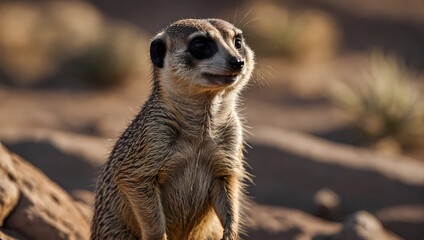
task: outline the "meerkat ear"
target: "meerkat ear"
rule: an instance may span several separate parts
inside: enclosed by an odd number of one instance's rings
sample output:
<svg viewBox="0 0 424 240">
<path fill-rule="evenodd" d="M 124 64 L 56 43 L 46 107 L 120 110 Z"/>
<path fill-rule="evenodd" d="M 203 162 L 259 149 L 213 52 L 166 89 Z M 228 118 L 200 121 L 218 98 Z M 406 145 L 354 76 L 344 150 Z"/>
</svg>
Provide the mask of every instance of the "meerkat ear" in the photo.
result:
<svg viewBox="0 0 424 240">
<path fill-rule="evenodd" d="M 157 67 L 162 68 L 164 67 L 164 60 L 166 53 L 166 46 L 165 42 L 161 39 L 156 39 L 154 40 L 153 40 L 150 46 L 150 55 L 152 63 Z"/>
</svg>

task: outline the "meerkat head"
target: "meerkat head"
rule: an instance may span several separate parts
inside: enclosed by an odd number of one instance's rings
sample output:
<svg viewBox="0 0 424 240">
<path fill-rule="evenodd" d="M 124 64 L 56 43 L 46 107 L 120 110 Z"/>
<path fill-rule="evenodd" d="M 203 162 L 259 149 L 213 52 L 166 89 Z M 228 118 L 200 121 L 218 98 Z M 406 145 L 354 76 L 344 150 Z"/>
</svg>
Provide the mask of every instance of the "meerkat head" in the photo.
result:
<svg viewBox="0 0 424 240">
<path fill-rule="evenodd" d="M 252 51 L 246 44 L 241 30 L 238 29 L 228 22 L 218 19 L 185 19 L 174 23 L 155 36 L 151 44 L 150 50 L 151 60 L 154 66 L 161 85 L 171 91 L 194 92 L 214 91 L 239 89 L 247 83 L 250 77 L 254 67 L 254 55 Z"/>
</svg>

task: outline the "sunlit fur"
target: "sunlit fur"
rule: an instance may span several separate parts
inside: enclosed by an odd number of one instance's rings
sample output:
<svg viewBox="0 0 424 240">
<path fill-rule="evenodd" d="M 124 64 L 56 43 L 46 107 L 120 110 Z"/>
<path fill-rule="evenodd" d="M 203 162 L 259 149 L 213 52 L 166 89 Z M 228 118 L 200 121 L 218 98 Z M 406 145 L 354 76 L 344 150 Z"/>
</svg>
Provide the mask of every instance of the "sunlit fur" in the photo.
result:
<svg viewBox="0 0 424 240">
<path fill-rule="evenodd" d="M 243 127 L 238 112 L 238 94 L 248 81 L 254 67 L 254 58 L 253 53 L 244 42 L 244 53 L 237 51 L 233 43 L 234 35 L 242 32 L 223 20 L 213 19 L 200 20 L 188 19 L 176 22 L 157 35 L 154 39 L 163 39 L 167 49 L 163 68 L 154 67 L 152 93 L 142 109 L 117 142 L 98 180 L 97 187 L 91 239 L 115 239 L 170 240 L 237 239 L 244 219 L 242 212 L 245 198 L 244 185 L 248 177 L 243 159 Z M 202 77 L 202 73 L 226 74 L 232 71 L 225 62 L 225 57 L 229 54 L 244 58 L 245 66 L 235 82 L 230 85 L 218 86 L 211 84 Z M 219 50 L 212 58 L 200 60 L 193 59 L 187 51 L 187 46 L 191 38 L 199 34 L 207 34 L 217 42 Z"/>
</svg>

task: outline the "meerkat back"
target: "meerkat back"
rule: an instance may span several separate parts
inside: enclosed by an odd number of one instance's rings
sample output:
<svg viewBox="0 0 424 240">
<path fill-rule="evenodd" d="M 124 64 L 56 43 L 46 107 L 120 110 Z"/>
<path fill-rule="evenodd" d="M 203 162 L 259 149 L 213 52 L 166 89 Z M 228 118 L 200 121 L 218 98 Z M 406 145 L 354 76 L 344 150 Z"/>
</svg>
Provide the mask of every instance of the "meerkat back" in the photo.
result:
<svg viewBox="0 0 424 240">
<path fill-rule="evenodd" d="M 167 240 L 237 239 L 242 227 L 242 208 L 245 197 L 244 185 L 248 175 L 245 171 L 243 157 L 243 126 L 238 113 L 238 97 L 240 92 L 250 79 L 254 66 L 254 55 L 250 48 L 246 45 L 241 31 L 228 22 L 218 19 L 186 19 L 174 22 L 153 38 L 150 48 L 151 61 L 153 65 L 153 82 L 150 96 L 140 112 L 124 132 L 115 145 L 99 177 L 96 189 L 95 211 L 93 219 L 91 239 L 118 239 Z"/>
</svg>

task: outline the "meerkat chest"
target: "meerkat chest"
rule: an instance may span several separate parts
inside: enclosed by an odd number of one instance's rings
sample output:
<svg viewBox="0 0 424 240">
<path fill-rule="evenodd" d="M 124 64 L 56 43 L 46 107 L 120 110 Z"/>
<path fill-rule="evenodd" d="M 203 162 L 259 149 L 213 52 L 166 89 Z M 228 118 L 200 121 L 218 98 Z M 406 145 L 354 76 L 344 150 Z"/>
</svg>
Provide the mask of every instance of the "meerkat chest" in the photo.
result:
<svg viewBox="0 0 424 240">
<path fill-rule="evenodd" d="M 192 142 L 182 142 L 176 144 L 180 144 L 175 147 L 176 151 L 165 161 L 166 163 L 161 170 L 164 185 L 168 184 L 173 185 L 181 186 L 183 191 L 188 190 L 187 194 L 191 195 L 196 187 L 195 185 L 199 185 L 199 192 L 208 189 L 206 185 L 211 184 L 215 177 L 220 176 L 220 165 L 225 165 L 230 154 L 222 146 L 215 144 L 217 143 L 210 139 L 203 141 L 196 144 Z"/>
<path fill-rule="evenodd" d="M 240 159 L 234 159 L 231 153 L 215 139 L 209 138 L 202 141 L 198 141 L 197 144 L 192 141 L 183 141 L 177 142 L 175 147 L 176 151 L 166 162 L 168 163 L 161 170 L 160 176 L 161 192 L 164 208 L 172 212 L 174 215 L 166 217 L 176 218 L 171 220 L 176 224 L 180 222 L 180 226 L 189 226 L 190 219 L 201 219 L 201 216 L 207 213 L 211 206 L 211 193 L 215 182 L 220 177 L 226 174 L 239 166 L 236 162 Z M 185 222 L 181 222 L 183 218 Z"/>
<path fill-rule="evenodd" d="M 160 186 L 162 202 L 165 213 L 173 213 L 165 217 L 171 226 L 168 226 L 176 231 L 189 232 L 198 224 L 196 220 L 203 219 L 212 206 L 210 201 L 212 188 L 216 179 L 217 172 L 218 168 L 214 164 L 221 161 L 215 146 L 210 143 L 204 143 L 197 146 L 192 146 L 188 145 L 180 148 L 180 152 L 176 153 L 168 160 L 168 164 L 162 169 L 161 174 Z"/>
</svg>

